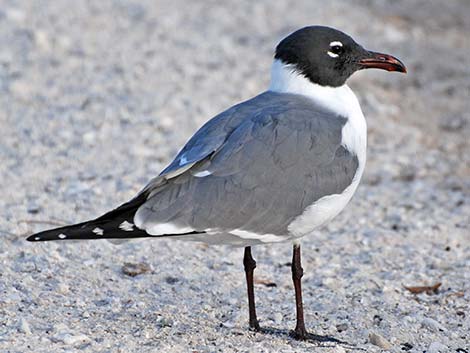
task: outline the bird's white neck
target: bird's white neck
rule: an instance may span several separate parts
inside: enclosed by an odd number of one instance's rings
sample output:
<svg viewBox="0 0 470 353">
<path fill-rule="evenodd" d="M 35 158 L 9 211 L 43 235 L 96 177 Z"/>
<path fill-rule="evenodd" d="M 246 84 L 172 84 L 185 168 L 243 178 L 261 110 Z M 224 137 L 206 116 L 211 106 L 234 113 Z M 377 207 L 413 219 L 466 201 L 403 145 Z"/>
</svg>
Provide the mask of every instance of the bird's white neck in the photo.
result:
<svg viewBox="0 0 470 353">
<path fill-rule="evenodd" d="M 339 87 L 322 86 L 314 83 L 297 71 L 293 65 L 286 64 L 279 60 L 275 59 L 272 66 L 271 75 L 271 82 L 269 90 L 275 92 L 297 94 L 307 96 L 323 107 L 345 117 L 349 117 L 354 111 L 360 110 L 359 104 L 355 95 L 349 87 L 345 84 Z"/>
</svg>

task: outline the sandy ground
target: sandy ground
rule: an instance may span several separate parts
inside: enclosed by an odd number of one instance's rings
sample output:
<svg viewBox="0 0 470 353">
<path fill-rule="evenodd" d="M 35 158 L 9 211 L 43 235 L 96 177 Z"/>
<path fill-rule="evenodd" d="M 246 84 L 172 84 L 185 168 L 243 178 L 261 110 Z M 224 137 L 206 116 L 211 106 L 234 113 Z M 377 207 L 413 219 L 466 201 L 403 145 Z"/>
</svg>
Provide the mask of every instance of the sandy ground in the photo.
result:
<svg viewBox="0 0 470 353">
<path fill-rule="evenodd" d="M 470 64 L 470 3 L 466 1 L 237 1 L 229 2 L 215 1 L 16 1 L 0 0 L 0 352 L 358 352 L 470 352 L 470 144 Z M 303 240 L 304 298 L 307 326 L 312 332 L 337 338 L 345 343 L 296 342 L 287 335 L 294 325 L 294 299 L 289 266 L 292 246 L 285 244 L 253 248 L 258 263 L 256 297 L 262 326 L 274 328 L 268 333 L 251 333 L 247 328 L 247 308 L 241 249 L 164 240 L 135 241 L 116 246 L 106 241 L 34 244 L 25 242 L 24 235 L 50 227 L 94 217 L 130 198 L 169 161 L 185 141 L 203 122 L 227 107 L 266 89 L 274 44 L 290 31 L 307 24 L 325 24 L 345 30 L 366 47 L 399 56 L 409 67 L 408 76 L 369 71 L 356 74 L 349 84 L 359 97 L 369 125 L 368 163 L 362 184 L 349 207 L 333 223 Z M 403 286 L 421 286 L 442 283 L 437 291 L 413 295 Z M 143 273 L 131 277 L 127 263 L 140 265 Z"/>
</svg>

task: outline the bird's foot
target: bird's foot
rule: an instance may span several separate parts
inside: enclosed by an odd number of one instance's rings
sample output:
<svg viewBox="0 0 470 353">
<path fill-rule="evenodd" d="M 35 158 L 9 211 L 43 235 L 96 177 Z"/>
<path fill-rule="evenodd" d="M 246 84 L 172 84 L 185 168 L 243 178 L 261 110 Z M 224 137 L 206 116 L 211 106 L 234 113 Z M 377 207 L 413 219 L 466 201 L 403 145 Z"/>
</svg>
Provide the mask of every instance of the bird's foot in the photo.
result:
<svg viewBox="0 0 470 353">
<path fill-rule="evenodd" d="M 291 337 L 297 340 L 299 340 L 303 341 L 311 338 L 312 335 L 308 333 L 305 327 L 301 327 L 297 326 L 296 327 L 292 332 L 291 330 Z"/>
<path fill-rule="evenodd" d="M 261 330 L 261 328 L 259 324 L 258 320 L 250 320 L 249 326 L 251 331 L 260 332 Z"/>
<path fill-rule="evenodd" d="M 310 333 L 304 328 L 306 327 L 296 327 L 292 332 L 291 330 L 290 335 L 293 339 L 301 341 L 316 342 L 332 342 L 341 344 L 345 344 L 346 342 L 341 341 L 333 337 L 325 336 L 318 335 Z"/>
</svg>

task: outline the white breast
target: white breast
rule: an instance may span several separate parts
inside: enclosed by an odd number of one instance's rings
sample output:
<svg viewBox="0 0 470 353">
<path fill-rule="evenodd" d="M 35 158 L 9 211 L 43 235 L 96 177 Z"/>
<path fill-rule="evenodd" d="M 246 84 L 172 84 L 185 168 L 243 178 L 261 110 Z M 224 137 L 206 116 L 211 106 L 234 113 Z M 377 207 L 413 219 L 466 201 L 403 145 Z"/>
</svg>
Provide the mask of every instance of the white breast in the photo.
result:
<svg viewBox="0 0 470 353">
<path fill-rule="evenodd" d="M 364 170 L 366 159 L 367 129 L 366 122 L 355 94 L 346 84 L 340 87 L 328 87 L 315 84 L 294 70 L 292 66 L 283 64 L 280 60 L 275 60 L 272 67 L 272 78 L 270 90 L 278 92 L 300 94 L 310 98 L 320 105 L 348 119 L 342 130 L 342 144 L 351 152 L 357 155 L 359 166 L 351 184 L 340 194 L 328 195 L 318 200 L 310 206 L 287 227 L 292 237 L 302 237 L 331 220 L 341 212 L 351 199 L 358 186 Z"/>
</svg>

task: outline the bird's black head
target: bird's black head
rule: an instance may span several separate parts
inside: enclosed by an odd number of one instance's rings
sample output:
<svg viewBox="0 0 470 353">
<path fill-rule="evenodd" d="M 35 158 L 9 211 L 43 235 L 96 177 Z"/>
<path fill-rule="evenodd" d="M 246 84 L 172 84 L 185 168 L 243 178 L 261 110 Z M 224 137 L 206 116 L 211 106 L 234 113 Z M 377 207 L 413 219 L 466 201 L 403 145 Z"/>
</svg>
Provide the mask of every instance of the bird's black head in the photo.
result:
<svg viewBox="0 0 470 353">
<path fill-rule="evenodd" d="M 332 28 L 321 26 L 309 26 L 298 30 L 282 40 L 276 48 L 275 59 L 279 59 L 285 64 L 289 64 L 312 82 L 324 86 L 337 87 L 343 85 L 350 76 L 356 71 L 367 68 L 378 68 L 390 71 L 406 72 L 405 66 L 397 59 L 389 55 L 368 51 L 358 44 L 350 37 L 344 33 Z"/>
</svg>

